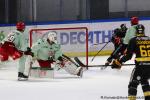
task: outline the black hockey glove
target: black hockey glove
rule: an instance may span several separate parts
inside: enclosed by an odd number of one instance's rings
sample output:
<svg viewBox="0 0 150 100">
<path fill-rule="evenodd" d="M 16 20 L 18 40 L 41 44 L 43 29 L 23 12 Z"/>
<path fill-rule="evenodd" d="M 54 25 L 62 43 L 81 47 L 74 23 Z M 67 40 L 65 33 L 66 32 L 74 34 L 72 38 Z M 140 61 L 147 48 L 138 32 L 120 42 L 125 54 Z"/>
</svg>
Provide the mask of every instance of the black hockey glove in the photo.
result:
<svg viewBox="0 0 150 100">
<path fill-rule="evenodd" d="M 111 68 L 114 69 L 120 69 L 122 64 L 118 59 L 115 59 L 112 64 Z"/>
<path fill-rule="evenodd" d="M 27 51 L 30 52 L 31 52 L 31 48 L 29 47 L 27 47 Z"/>
<path fill-rule="evenodd" d="M 63 61 L 63 59 L 61 56 L 59 57 L 58 58 L 59 61 Z"/>
<path fill-rule="evenodd" d="M 33 58 L 34 54 L 31 50 L 31 48 L 27 47 L 27 50 L 25 51 L 24 52 L 25 55 L 31 55 Z"/>
<path fill-rule="evenodd" d="M 53 61 L 54 61 L 54 59 L 51 55 L 49 58 L 48 56 L 48 60 Z"/>
<path fill-rule="evenodd" d="M 63 57 L 61 55 L 59 58 L 58 56 L 58 60 L 61 62 L 59 62 L 62 68 L 63 66 L 64 68 L 65 62 L 68 60 L 63 59 Z"/>
</svg>

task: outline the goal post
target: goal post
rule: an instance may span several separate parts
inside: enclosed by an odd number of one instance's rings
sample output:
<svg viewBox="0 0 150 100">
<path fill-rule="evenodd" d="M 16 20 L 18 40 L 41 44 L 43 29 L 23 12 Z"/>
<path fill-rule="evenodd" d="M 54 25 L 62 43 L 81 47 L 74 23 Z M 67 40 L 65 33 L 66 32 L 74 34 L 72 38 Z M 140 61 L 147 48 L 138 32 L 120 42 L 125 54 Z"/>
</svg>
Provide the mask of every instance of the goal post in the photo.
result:
<svg viewBox="0 0 150 100">
<path fill-rule="evenodd" d="M 57 34 L 57 40 L 58 42 L 61 46 L 62 52 L 69 57 L 74 57 L 79 56 L 77 57 L 81 56 L 85 59 L 83 60 L 86 65 L 88 65 L 88 28 L 86 27 L 70 27 L 64 28 L 65 27 L 61 28 L 43 28 L 31 29 L 29 33 L 29 44 L 31 48 L 33 44 L 39 39 L 46 39 L 49 32 L 51 31 L 55 31 Z"/>
</svg>

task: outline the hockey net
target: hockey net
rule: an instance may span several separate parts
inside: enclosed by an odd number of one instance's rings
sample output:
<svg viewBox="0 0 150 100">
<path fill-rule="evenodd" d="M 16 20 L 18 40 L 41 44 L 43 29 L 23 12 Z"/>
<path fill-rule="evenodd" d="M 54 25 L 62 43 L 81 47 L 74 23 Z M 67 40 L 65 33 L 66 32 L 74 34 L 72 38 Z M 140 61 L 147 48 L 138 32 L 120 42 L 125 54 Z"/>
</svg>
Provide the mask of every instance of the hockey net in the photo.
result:
<svg viewBox="0 0 150 100">
<path fill-rule="evenodd" d="M 71 58 L 76 57 L 82 57 L 83 60 L 82 60 L 87 66 L 88 64 L 88 28 L 86 27 L 73 27 L 69 28 L 54 28 L 38 29 L 32 29 L 30 30 L 29 43 L 31 48 L 33 44 L 39 39 L 46 39 L 49 32 L 51 31 L 55 31 L 57 34 L 57 40 L 60 45 L 61 45 L 61 49 L 63 53 L 64 54 Z"/>
</svg>

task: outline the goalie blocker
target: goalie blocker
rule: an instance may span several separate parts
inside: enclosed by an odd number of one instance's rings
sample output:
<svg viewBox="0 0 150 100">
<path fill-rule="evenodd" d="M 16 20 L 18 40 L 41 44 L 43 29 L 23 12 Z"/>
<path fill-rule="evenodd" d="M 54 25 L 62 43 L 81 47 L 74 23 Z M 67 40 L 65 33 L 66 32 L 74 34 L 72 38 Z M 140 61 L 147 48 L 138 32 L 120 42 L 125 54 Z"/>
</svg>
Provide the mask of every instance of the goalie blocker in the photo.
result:
<svg viewBox="0 0 150 100">
<path fill-rule="evenodd" d="M 42 61 L 41 63 L 41 60 L 37 60 L 37 63 L 38 61 L 40 67 L 34 67 L 33 65 L 33 61 L 34 63 L 32 56 L 28 55 L 30 56 L 27 56 L 25 65 L 25 69 L 24 74 L 28 76 L 30 75 L 31 76 L 45 78 L 53 78 L 54 76 L 54 70 L 55 69 L 51 68 L 51 64 L 55 62 L 55 65 L 56 63 L 55 68 L 56 66 L 58 67 L 63 69 L 67 72 L 72 75 L 76 75 L 82 77 L 83 72 L 83 68 L 78 65 L 78 64 L 68 57 L 64 55 L 62 57 L 61 56 L 57 62 L 56 60 L 56 62 L 52 60 Z M 45 66 L 42 65 L 47 65 Z"/>
</svg>

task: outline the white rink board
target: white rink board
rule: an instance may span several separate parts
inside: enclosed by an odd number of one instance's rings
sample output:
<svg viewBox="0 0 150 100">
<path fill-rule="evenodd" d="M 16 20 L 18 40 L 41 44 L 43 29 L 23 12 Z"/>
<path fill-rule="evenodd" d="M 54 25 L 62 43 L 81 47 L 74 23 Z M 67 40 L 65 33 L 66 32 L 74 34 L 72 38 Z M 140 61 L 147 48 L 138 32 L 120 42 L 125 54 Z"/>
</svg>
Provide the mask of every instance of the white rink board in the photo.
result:
<svg viewBox="0 0 150 100">
<path fill-rule="evenodd" d="M 42 28 L 46 29 L 47 28 L 62 28 L 79 27 L 87 27 L 89 32 L 89 52 L 92 52 L 100 50 L 104 44 L 92 47 L 91 45 L 97 43 L 101 43 L 108 42 L 111 38 L 112 32 L 113 34 L 113 29 L 117 28 L 123 23 L 124 23 L 128 26 L 126 27 L 130 27 L 130 22 L 128 21 L 116 21 L 114 22 L 100 22 L 78 23 L 62 24 L 58 24 L 40 25 L 33 25 L 27 26 L 25 37 L 26 37 L 26 41 L 28 42 L 28 36 L 29 32 L 31 29 L 40 28 L 40 29 Z M 58 37 L 58 41 L 61 41 L 60 45 L 61 44 L 66 40 L 68 41 L 64 43 L 63 43 L 62 48 L 63 52 L 72 52 L 70 51 L 72 50 L 68 51 L 67 50 L 66 48 L 73 48 L 75 44 L 77 47 L 81 47 L 80 48 L 76 50 L 79 52 L 85 52 L 85 42 L 84 44 L 80 42 L 81 38 L 79 33 L 78 32 L 74 35 L 69 34 L 71 33 L 66 33 L 66 35 L 61 37 L 61 36 Z M 150 36 L 150 20 L 141 20 L 140 23 L 144 25 L 146 29 L 146 35 Z M 0 27 L 0 31 L 4 31 L 5 35 L 10 31 L 16 28 L 13 26 L 9 27 Z M 107 50 L 113 50 L 113 46 L 112 43 L 109 43 L 109 45 L 105 47 L 104 51 Z M 71 42 L 72 41 L 74 42 Z"/>
</svg>

